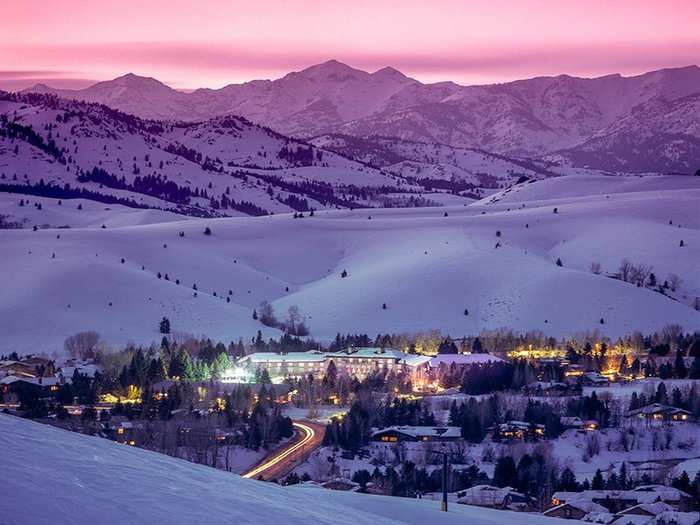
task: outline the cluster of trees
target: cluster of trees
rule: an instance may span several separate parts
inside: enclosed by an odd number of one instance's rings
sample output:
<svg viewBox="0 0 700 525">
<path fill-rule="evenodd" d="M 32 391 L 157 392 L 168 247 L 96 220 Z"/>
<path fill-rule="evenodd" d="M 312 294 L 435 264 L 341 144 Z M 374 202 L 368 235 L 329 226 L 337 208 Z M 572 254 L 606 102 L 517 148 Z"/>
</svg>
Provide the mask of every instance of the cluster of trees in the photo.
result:
<svg viewBox="0 0 700 525">
<path fill-rule="evenodd" d="M 67 182 L 62 186 L 47 184 L 42 178 L 37 184 L 0 184 L 0 193 L 13 193 L 60 199 L 66 199 L 81 198 L 109 204 L 119 204 L 127 207 L 145 209 L 147 206 L 132 199 L 97 192 L 83 188 L 73 188 Z"/>
<path fill-rule="evenodd" d="M 278 158 L 285 160 L 295 166 L 308 166 L 313 165 L 314 160 L 322 161 L 322 151 L 318 150 L 315 155 L 312 146 L 307 146 L 307 147 L 300 145 L 295 147 L 284 145 L 278 153 Z"/>
<path fill-rule="evenodd" d="M 644 287 L 655 288 L 659 292 L 664 293 L 669 289 L 675 293 L 683 280 L 677 274 L 673 273 L 669 274 L 666 279 L 662 282 L 658 279 L 651 266 L 642 264 L 635 264 L 624 258 L 618 270 L 617 277 L 623 281 L 634 284 L 639 287 Z M 600 264 L 590 266 L 594 273 L 600 273 Z"/>
<path fill-rule="evenodd" d="M 66 163 L 63 153 L 58 147 L 53 139 L 50 138 L 46 141 L 35 131 L 31 125 L 25 125 L 12 121 L 8 120 L 7 115 L 0 115 L 0 137 L 6 138 L 13 141 L 17 139 L 24 141 L 48 154 L 62 164 Z"/>
<path fill-rule="evenodd" d="M 324 441 L 324 446 L 334 446 L 349 450 L 356 451 L 369 443 L 371 436 L 371 429 L 375 427 L 382 428 L 394 425 L 422 426 L 435 424 L 434 414 L 418 401 L 408 401 L 404 399 L 396 399 L 392 402 L 376 402 L 368 392 L 364 395 L 360 395 L 343 418 L 334 418 L 327 426 Z"/>
<path fill-rule="evenodd" d="M 197 188 L 194 193 L 189 187 L 183 186 L 179 186 L 175 183 L 160 175 L 154 175 L 136 176 L 132 182 L 129 184 L 124 176 L 120 178 L 99 167 L 95 167 L 90 171 L 82 172 L 78 177 L 78 182 L 95 182 L 110 188 L 126 190 L 159 198 L 172 202 L 182 204 L 189 204 L 191 196 L 200 196 Z"/>
<path fill-rule="evenodd" d="M 298 307 L 294 305 L 290 306 L 288 310 L 286 319 L 283 321 L 279 321 L 276 316 L 272 304 L 267 301 L 263 301 L 259 306 L 259 310 L 253 310 L 253 319 L 259 320 L 262 324 L 266 326 L 278 328 L 287 334 L 295 336 L 308 336 L 309 330 L 305 318 L 301 313 Z"/>
<path fill-rule="evenodd" d="M 658 403 L 684 409 L 690 411 L 696 416 L 700 416 L 700 387 L 696 384 L 692 384 L 689 388 L 683 389 L 675 387 L 669 395 L 665 383 L 661 382 L 657 387 L 656 392 L 652 395 L 648 395 L 644 393 L 639 393 L 633 392 L 628 406 L 628 410 L 634 410 L 652 403 Z"/>
</svg>

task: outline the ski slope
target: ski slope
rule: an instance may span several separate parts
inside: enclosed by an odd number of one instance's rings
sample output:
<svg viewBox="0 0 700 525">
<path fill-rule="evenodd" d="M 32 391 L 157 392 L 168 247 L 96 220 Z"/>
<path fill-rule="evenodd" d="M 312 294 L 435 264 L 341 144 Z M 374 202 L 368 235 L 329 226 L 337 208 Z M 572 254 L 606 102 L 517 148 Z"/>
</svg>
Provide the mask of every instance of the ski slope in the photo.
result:
<svg viewBox="0 0 700 525">
<path fill-rule="evenodd" d="M 700 313 L 691 308 L 695 297 L 700 296 L 700 213 L 700 178 L 689 177 L 597 178 L 594 191 L 590 177 L 568 177 L 526 183 L 465 207 L 320 211 L 298 220 L 287 214 L 254 218 L 197 219 L 120 227 L 29 230 L 0 230 L 0 275 L 6 277 L 0 301 L 0 352 L 59 351 L 66 337 L 82 330 L 97 330 L 109 344 L 159 342 L 158 321 L 167 315 L 175 331 L 227 342 L 253 337 L 260 328 L 267 337 L 280 335 L 252 318 L 252 311 L 264 300 L 271 301 L 281 321 L 290 306 L 299 306 L 315 339 L 330 340 L 338 333 L 397 333 L 436 329 L 456 337 L 504 327 L 519 331 L 540 330 L 551 336 L 571 336 L 596 329 L 614 338 L 638 330 L 649 333 L 675 322 L 690 331 L 700 329 Z M 610 278 L 625 257 L 636 264 L 651 265 L 659 283 L 675 272 L 683 279 L 677 291 L 666 295 Z M 601 262 L 603 275 L 593 275 L 588 268 L 592 262 Z M 213 235 L 203 235 L 208 226 Z"/>
<path fill-rule="evenodd" d="M 245 479 L 222 471 L 98 438 L 77 434 L 6 415 L 0 415 L 0 462 L 3 466 L 3 490 L 0 499 L 0 522 L 4 525 L 15 525 L 31 523 L 76 524 L 104 523 L 113 524 L 169 523 L 174 524 L 206 523 L 211 524 L 259 524 L 282 523 L 292 525 L 380 525 L 425 524 L 446 525 L 468 523 L 475 525 L 508 525 L 524 519 L 522 514 L 453 504 L 448 513 L 440 512 L 439 502 L 332 491 L 310 486 L 283 487 L 275 484 Z M 563 525 L 563 520 L 528 514 L 526 520 L 533 525 Z M 41 458 L 35 462 L 27 458 Z"/>
</svg>

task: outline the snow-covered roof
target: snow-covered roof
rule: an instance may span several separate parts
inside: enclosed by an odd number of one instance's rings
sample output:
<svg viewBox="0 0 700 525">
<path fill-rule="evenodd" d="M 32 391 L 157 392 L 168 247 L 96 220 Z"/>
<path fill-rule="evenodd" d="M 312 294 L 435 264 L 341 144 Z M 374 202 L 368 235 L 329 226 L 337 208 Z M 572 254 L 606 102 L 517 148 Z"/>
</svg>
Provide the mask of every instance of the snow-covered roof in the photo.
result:
<svg viewBox="0 0 700 525">
<path fill-rule="evenodd" d="M 560 423 L 565 426 L 571 426 L 578 427 L 583 426 L 583 421 L 580 417 L 576 416 L 570 417 L 572 416 L 560 416 Z"/>
<path fill-rule="evenodd" d="M 583 498 L 579 499 L 574 498 L 570 500 L 560 500 L 564 502 L 548 510 L 543 514 L 547 515 L 567 505 L 583 511 L 587 514 L 594 513 L 599 514 L 609 512 L 606 508 L 588 499 Z M 555 492 L 554 498 L 558 499 Z"/>
<path fill-rule="evenodd" d="M 248 361 L 252 364 L 273 363 L 286 363 L 309 362 L 323 362 L 326 358 L 326 354 L 318 351 L 308 351 L 306 352 L 274 353 L 275 352 L 258 352 L 247 355 L 241 358 L 239 362 L 244 362 Z"/>
<path fill-rule="evenodd" d="M 373 436 L 392 431 L 397 432 L 419 438 L 422 437 L 440 437 L 459 438 L 461 435 L 461 429 L 458 427 L 447 427 L 425 426 L 391 426 L 373 432 Z"/>
<path fill-rule="evenodd" d="M 98 365 L 94 364 L 89 364 L 79 365 L 77 364 L 73 366 L 66 366 L 59 369 L 58 373 L 60 373 L 66 380 L 70 380 L 74 374 L 76 370 L 81 374 L 94 379 L 96 373 L 100 370 Z"/>
<path fill-rule="evenodd" d="M 611 525 L 644 525 L 650 522 L 652 518 L 651 516 L 643 515 L 630 514 L 626 514 L 619 517 L 612 522 Z"/>
<path fill-rule="evenodd" d="M 502 488 L 489 485 L 477 485 L 461 492 L 458 503 L 484 506 L 497 505 L 502 505 L 507 496 L 513 497 L 526 501 L 526 497 L 511 487 L 504 487 Z"/>
<path fill-rule="evenodd" d="M 557 500 L 564 502 L 587 500 L 587 501 L 610 499 L 616 499 L 636 501 L 638 504 L 643 503 L 653 503 L 659 501 L 672 502 L 691 497 L 679 489 L 662 485 L 644 485 L 631 490 L 587 490 L 580 492 L 569 492 L 563 491 L 555 492 L 552 497 Z"/>
<path fill-rule="evenodd" d="M 493 362 L 500 362 L 504 359 L 488 354 L 440 354 L 430 359 L 430 367 L 439 367 L 442 363 L 448 366 L 454 364 L 460 366 L 464 366 L 482 364 Z"/>
<path fill-rule="evenodd" d="M 616 519 L 616 515 L 605 511 L 607 512 L 591 512 L 585 515 L 582 519 L 582 521 L 593 523 L 597 523 L 603 525 L 609 524 Z"/>
<path fill-rule="evenodd" d="M 674 477 L 680 476 L 684 472 L 686 472 L 691 480 L 700 472 L 700 458 L 696 458 L 683 461 L 677 464 L 673 469 L 673 473 Z"/>
<path fill-rule="evenodd" d="M 11 375 L 0 379 L 0 384 L 5 385 L 12 384 L 19 381 L 33 384 L 46 387 L 55 385 L 60 383 L 59 378 L 53 376 L 49 377 L 38 378 L 32 377 L 22 377 Z"/>
<path fill-rule="evenodd" d="M 351 347 L 338 352 L 330 352 L 326 353 L 327 357 L 332 358 L 352 358 L 395 359 L 404 360 L 411 355 L 396 349 L 390 348 L 362 347 Z"/>
<path fill-rule="evenodd" d="M 644 503 L 638 504 L 624 510 L 619 514 L 632 514 L 636 511 L 640 510 L 655 516 L 663 512 L 672 511 L 675 509 L 666 503 L 662 502 L 655 502 L 653 503 Z"/>
</svg>

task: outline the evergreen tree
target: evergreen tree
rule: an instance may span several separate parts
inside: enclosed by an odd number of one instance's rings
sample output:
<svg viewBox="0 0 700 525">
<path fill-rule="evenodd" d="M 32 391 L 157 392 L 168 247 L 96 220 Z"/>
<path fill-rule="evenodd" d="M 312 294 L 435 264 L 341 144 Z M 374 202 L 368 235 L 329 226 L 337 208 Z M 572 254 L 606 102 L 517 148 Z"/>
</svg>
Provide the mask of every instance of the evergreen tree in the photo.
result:
<svg viewBox="0 0 700 525">
<path fill-rule="evenodd" d="M 592 480 L 591 485 L 591 489 L 594 490 L 603 490 L 604 488 L 604 481 L 602 473 L 600 469 L 597 469 Z"/>
<path fill-rule="evenodd" d="M 169 319 L 167 317 L 163 317 L 160 322 L 159 327 L 160 333 L 163 334 L 170 334 L 170 332 L 171 328 Z"/>
<path fill-rule="evenodd" d="M 517 469 L 512 456 L 507 456 L 502 456 L 497 460 L 494 471 L 493 480 L 494 485 L 501 487 L 512 486 L 516 484 L 517 478 Z"/>
<path fill-rule="evenodd" d="M 683 379 L 688 375 L 688 370 L 685 363 L 683 352 L 679 348 L 676 353 L 674 364 L 676 378 Z"/>
</svg>

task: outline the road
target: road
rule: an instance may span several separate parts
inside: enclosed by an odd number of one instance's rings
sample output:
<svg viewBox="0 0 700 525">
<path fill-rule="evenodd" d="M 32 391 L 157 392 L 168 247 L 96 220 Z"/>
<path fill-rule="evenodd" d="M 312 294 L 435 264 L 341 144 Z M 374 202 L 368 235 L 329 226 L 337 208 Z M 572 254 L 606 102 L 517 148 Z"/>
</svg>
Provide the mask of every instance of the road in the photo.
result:
<svg viewBox="0 0 700 525">
<path fill-rule="evenodd" d="M 297 466 L 314 450 L 321 445 L 326 427 L 321 424 L 295 420 L 293 424 L 295 428 L 296 435 L 292 441 L 283 448 L 275 451 L 264 458 L 257 466 L 241 475 L 245 478 L 251 478 L 264 480 L 279 479 L 291 472 Z"/>
</svg>

